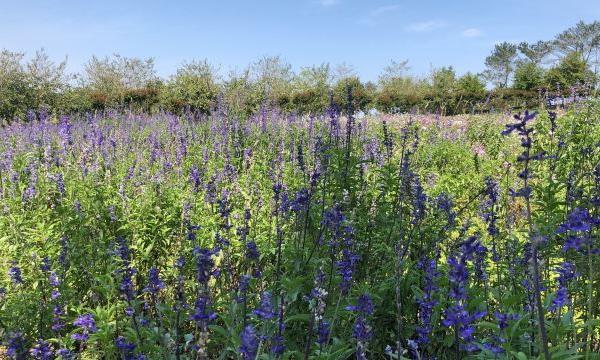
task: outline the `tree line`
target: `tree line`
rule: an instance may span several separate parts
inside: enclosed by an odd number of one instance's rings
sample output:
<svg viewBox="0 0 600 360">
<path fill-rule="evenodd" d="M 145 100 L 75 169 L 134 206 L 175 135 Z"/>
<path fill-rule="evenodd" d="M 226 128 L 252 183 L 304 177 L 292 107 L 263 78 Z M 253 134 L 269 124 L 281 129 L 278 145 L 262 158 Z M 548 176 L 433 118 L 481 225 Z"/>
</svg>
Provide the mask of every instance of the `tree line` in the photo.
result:
<svg viewBox="0 0 600 360">
<path fill-rule="evenodd" d="M 596 89 L 600 51 L 600 21 L 589 23 L 580 22 L 549 40 L 516 44 L 505 42 L 496 44 L 485 61 L 486 70 L 479 74 L 469 72 L 459 77 L 452 66 L 432 69 L 427 76 L 409 75 L 408 61 L 393 61 L 382 72 L 377 81 L 362 81 L 348 65 L 334 66 L 327 64 L 303 67 L 296 73 L 282 57 L 263 57 L 241 71 L 234 71 L 222 77 L 218 68 L 205 60 L 184 63 L 175 73 L 165 80 L 157 76 L 152 58 L 144 59 L 117 55 L 101 58 L 94 56 L 86 63 L 81 74 L 69 74 L 66 70 L 66 60 L 57 63 L 51 60 L 42 48 L 28 60 L 24 53 L 5 50 L 0 51 L 0 118 L 8 121 L 32 119 L 32 111 L 41 109 L 53 113 L 80 113 L 114 108 L 147 111 L 165 110 L 173 112 L 192 111 L 208 114 L 217 104 L 225 104 L 229 111 L 239 112 L 240 116 L 251 114 L 263 106 L 276 106 L 286 111 L 304 114 L 323 112 L 334 101 L 341 109 L 346 109 L 352 100 L 352 109 L 366 111 L 373 109 L 388 112 L 434 112 L 446 115 L 470 112 L 483 112 L 500 109 L 538 106 L 543 97 L 576 94 Z M 352 89 L 352 98 L 347 97 L 348 89 Z"/>
</svg>

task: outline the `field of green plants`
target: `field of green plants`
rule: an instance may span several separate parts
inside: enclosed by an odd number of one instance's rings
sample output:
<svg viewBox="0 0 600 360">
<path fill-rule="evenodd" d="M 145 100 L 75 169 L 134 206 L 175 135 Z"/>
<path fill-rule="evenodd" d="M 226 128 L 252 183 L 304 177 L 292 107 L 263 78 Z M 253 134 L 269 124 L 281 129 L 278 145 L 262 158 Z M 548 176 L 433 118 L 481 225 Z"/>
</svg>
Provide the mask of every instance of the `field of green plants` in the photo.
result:
<svg viewBox="0 0 600 360">
<path fill-rule="evenodd" d="M 190 112 L 179 115 L 106 111 L 70 117 L 30 111 L 28 123 L 14 123 L 0 130 L 0 358 L 23 359 L 480 359 L 600 359 L 600 102 L 588 101 L 558 112 L 453 116 L 405 115 L 354 116 L 354 111 L 331 104 L 322 116 L 296 116 L 265 107 L 245 120 L 229 114 L 226 107 L 217 107 L 210 116 Z"/>
</svg>

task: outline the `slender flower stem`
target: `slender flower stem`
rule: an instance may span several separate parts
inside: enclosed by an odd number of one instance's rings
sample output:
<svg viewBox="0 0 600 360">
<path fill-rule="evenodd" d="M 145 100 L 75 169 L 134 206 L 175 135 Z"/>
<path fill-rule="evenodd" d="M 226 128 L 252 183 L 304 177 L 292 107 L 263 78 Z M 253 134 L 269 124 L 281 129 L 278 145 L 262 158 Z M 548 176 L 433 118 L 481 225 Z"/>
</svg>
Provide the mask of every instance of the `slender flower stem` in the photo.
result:
<svg viewBox="0 0 600 360">
<path fill-rule="evenodd" d="M 548 348 L 547 334 L 545 324 L 545 318 L 543 306 L 541 298 L 541 292 L 539 268 L 538 255 L 538 239 L 534 239 L 535 235 L 533 230 L 533 226 L 531 213 L 531 203 L 528 193 L 525 197 L 526 205 L 527 219 L 529 230 L 529 236 L 532 248 L 532 264 L 534 289 L 534 293 L 538 318 L 538 325 L 540 333 L 540 346 L 546 360 L 550 360 L 551 359 Z M 527 148 L 525 152 L 526 156 L 525 165 L 525 172 L 527 173 L 529 169 L 529 164 L 530 148 Z M 529 186 L 528 176 L 526 176 L 524 180 L 524 188 L 528 190 Z M 531 138 L 527 134 L 527 140 L 531 143 Z"/>
</svg>

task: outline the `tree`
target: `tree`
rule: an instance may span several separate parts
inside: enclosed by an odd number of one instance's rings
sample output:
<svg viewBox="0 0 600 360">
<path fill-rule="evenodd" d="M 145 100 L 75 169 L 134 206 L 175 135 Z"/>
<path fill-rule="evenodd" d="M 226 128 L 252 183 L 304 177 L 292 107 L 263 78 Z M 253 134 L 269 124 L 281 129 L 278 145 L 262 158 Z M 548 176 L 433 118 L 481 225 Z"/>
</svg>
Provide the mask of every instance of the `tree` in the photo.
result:
<svg viewBox="0 0 600 360">
<path fill-rule="evenodd" d="M 69 88 L 69 77 L 65 74 L 66 60 L 59 63 L 54 63 L 43 49 L 39 49 L 29 61 L 24 62 L 25 54 L 6 50 L 0 51 L 0 118 L 11 119 L 15 117 L 24 118 L 28 110 L 36 110 L 43 107 L 49 110 L 62 109 L 66 106 L 61 101 L 63 95 Z"/>
<path fill-rule="evenodd" d="M 295 87 L 305 90 L 311 88 L 329 88 L 333 79 L 330 65 L 328 63 L 324 63 L 318 66 L 302 67 L 300 71 L 294 79 Z"/>
<path fill-rule="evenodd" d="M 459 113 L 469 111 L 473 111 L 476 105 L 482 102 L 486 95 L 486 91 L 485 84 L 482 80 L 480 75 L 467 72 L 456 81 L 457 97 L 454 113 Z"/>
<path fill-rule="evenodd" d="M 580 21 L 574 26 L 557 35 L 553 43 L 557 50 L 564 55 L 568 55 L 572 53 L 579 53 L 586 65 L 589 64 L 590 58 L 594 52 L 600 51 L 600 21 L 595 21 L 589 24 Z"/>
<path fill-rule="evenodd" d="M 342 111 L 345 112 L 349 109 L 348 94 L 349 88 L 352 96 L 352 109 L 355 111 L 366 111 L 370 106 L 373 99 L 375 87 L 371 83 L 363 84 L 357 76 L 350 77 L 338 80 L 334 86 L 334 101 L 340 106 Z"/>
<path fill-rule="evenodd" d="M 408 64 L 408 60 L 399 61 L 399 62 L 392 60 L 391 59 L 391 63 L 384 68 L 383 73 L 379 77 L 379 83 L 382 84 L 392 81 L 395 79 L 400 78 L 404 76 L 406 71 L 409 69 Z"/>
<path fill-rule="evenodd" d="M 240 72 L 231 71 L 222 85 L 224 100 L 228 107 L 231 113 L 237 116 L 246 116 L 250 115 L 258 110 L 264 100 L 263 95 L 256 90 L 254 85 L 250 80 L 249 69 L 246 69 Z"/>
<path fill-rule="evenodd" d="M 154 97 L 156 94 L 154 87 L 158 80 L 155 71 L 153 58 L 142 59 L 125 57 L 115 54 L 112 58 L 106 57 L 102 59 L 93 56 L 91 60 L 85 65 L 85 72 L 84 83 L 88 89 L 92 91 L 91 95 L 95 102 L 99 107 L 118 105 L 123 105 L 127 99 L 134 100 L 145 101 L 148 96 Z"/>
<path fill-rule="evenodd" d="M 409 111 L 420 104 L 430 92 L 430 85 L 426 79 L 420 79 L 407 75 L 406 72 L 409 69 L 408 64 L 408 60 L 396 61 L 392 60 L 390 64 L 385 67 L 378 80 L 378 84 L 379 90 L 376 97 L 376 108 L 385 112 L 404 112 Z"/>
<path fill-rule="evenodd" d="M 405 112 L 410 111 L 419 106 L 430 92 L 430 86 L 426 80 L 408 76 L 401 76 L 388 79 L 379 85 L 380 89 L 377 95 L 376 103 L 379 110 L 386 112 Z"/>
<path fill-rule="evenodd" d="M 520 90 L 536 90 L 544 85 L 544 77 L 545 73 L 543 68 L 542 68 L 536 63 L 532 61 L 525 61 L 520 63 L 519 63 L 516 69 L 514 78 L 513 87 Z"/>
<path fill-rule="evenodd" d="M 179 111 L 186 107 L 205 113 L 209 112 L 212 104 L 219 91 L 217 68 L 210 64 L 207 60 L 184 63 L 166 85 L 161 94 L 161 102 L 168 108 L 173 111 Z"/>
<path fill-rule="evenodd" d="M 445 95 L 449 95 L 455 90 L 456 80 L 456 75 L 455 71 L 452 66 L 447 67 L 442 67 L 438 69 L 434 69 L 431 76 L 432 82 L 432 87 L 435 91 Z"/>
<path fill-rule="evenodd" d="M 329 103 L 329 93 L 333 77 L 330 66 L 327 62 L 318 66 L 303 67 L 294 79 L 293 84 L 292 102 L 294 109 L 300 113 L 314 113 L 321 112 L 326 108 Z"/>
<path fill-rule="evenodd" d="M 595 81 L 595 76 L 586 63 L 581 54 L 574 52 L 564 57 L 559 64 L 548 71 L 545 77 L 545 81 L 549 87 L 554 89 L 558 88 L 566 92 L 570 87 L 585 84 L 593 84 Z"/>
<path fill-rule="evenodd" d="M 4 49 L 0 53 L 0 119 L 5 119 L 9 121 L 16 117 L 24 117 L 27 110 L 33 107 L 32 98 L 33 100 L 33 94 L 28 82 L 28 78 L 22 63 L 25 53 L 13 52 Z"/>
<path fill-rule="evenodd" d="M 512 72 L 513 74 L 515 62 L 517 58 L 517 45 L 506 42 L 499 43 L 501 44 L 496 44 L 492 53 L 485 60 L 486 69 L 485 74 L 486 78 L 497 86 L 503 88 L 507 86 Z"/>
<path fill-rule="evenodd" d="M 267 98 L 276 98 L 280 93 L 289 91 L 289 86 L 293 76 L 291 65 L 279 56 L 264 56 L 249 66 L 249 72 L 250 80 L 254 82 Z"/>
<path fill-rule="evenodd" d="M 485 84 L 483 83 L 478 75 L 468 72 L 460 77 L 457 82 L 457 88 L 459 92 L 463 95 L 477 97 L 483 96 L 485 93 Z"/>
<path fill-rule="evenodd" d="M 432 104 L 435 110 L 444 115 L 449 112 L 453 112 L 456 99 L 455 95 L 456 87 L 456 74 L 452 66 L 448 67 L 443 67 L 433 70 L 431 76 L 431 84 Z"/>
<path fill-rule="evenodd" d="M 525 57 L 527 61 L 535 65 L 541 64 L 546 57 L 551 54 L 554 48 L 551 42 L 545 41 L 539 41 L 534 43 L 521 42 L 518 46 L 519 52 Z"/>
<path fill-rule="evenodd" d="M 344 62 L 336 65 L 333 71 L 333 80 L 334 82 L 338 82 L 341 80 L 357 76 L 354 67 Z"/>
<path fill-rule="evenodd" d="M 58 106 L 60 96 L 67 88 L 70 77 L 65 73 L 67 63 L 66 59 L 59 63 L 55 63 L 49 58 L 44 49 L 39 49 L 35 54 L 33 58 L 26 64 L 28 81 L 35 95 L 34 108 L 47 107 L 52 108 Z"/>
</svg>

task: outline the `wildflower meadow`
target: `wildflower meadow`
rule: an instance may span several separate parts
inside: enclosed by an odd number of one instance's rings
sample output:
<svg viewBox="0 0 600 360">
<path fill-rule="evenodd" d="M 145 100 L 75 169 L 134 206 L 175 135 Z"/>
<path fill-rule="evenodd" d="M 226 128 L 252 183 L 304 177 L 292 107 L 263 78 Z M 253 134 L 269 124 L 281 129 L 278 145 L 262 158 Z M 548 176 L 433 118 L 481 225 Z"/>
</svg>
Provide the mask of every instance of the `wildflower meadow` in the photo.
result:
<svg viewBox="0 0 600 360">
<path fill-rule="evenodd" d="M 52 116 L 43 111 L 29 111 L 29 122 L 15 122 L 0 129 L 0 359 L 471 359 L 600 359 L 600 103 L 594 100 L 577 102 L 565 110 L 454 116 L 357 114 L 349 90 L 346 108 L 332 100 L 323 114 L 301 116 L 266 107 L 244 119 L 217 103 L 209 115 L 189 110 L 180 115 L 108 110 L 69 116 Z"/>
</svg>

